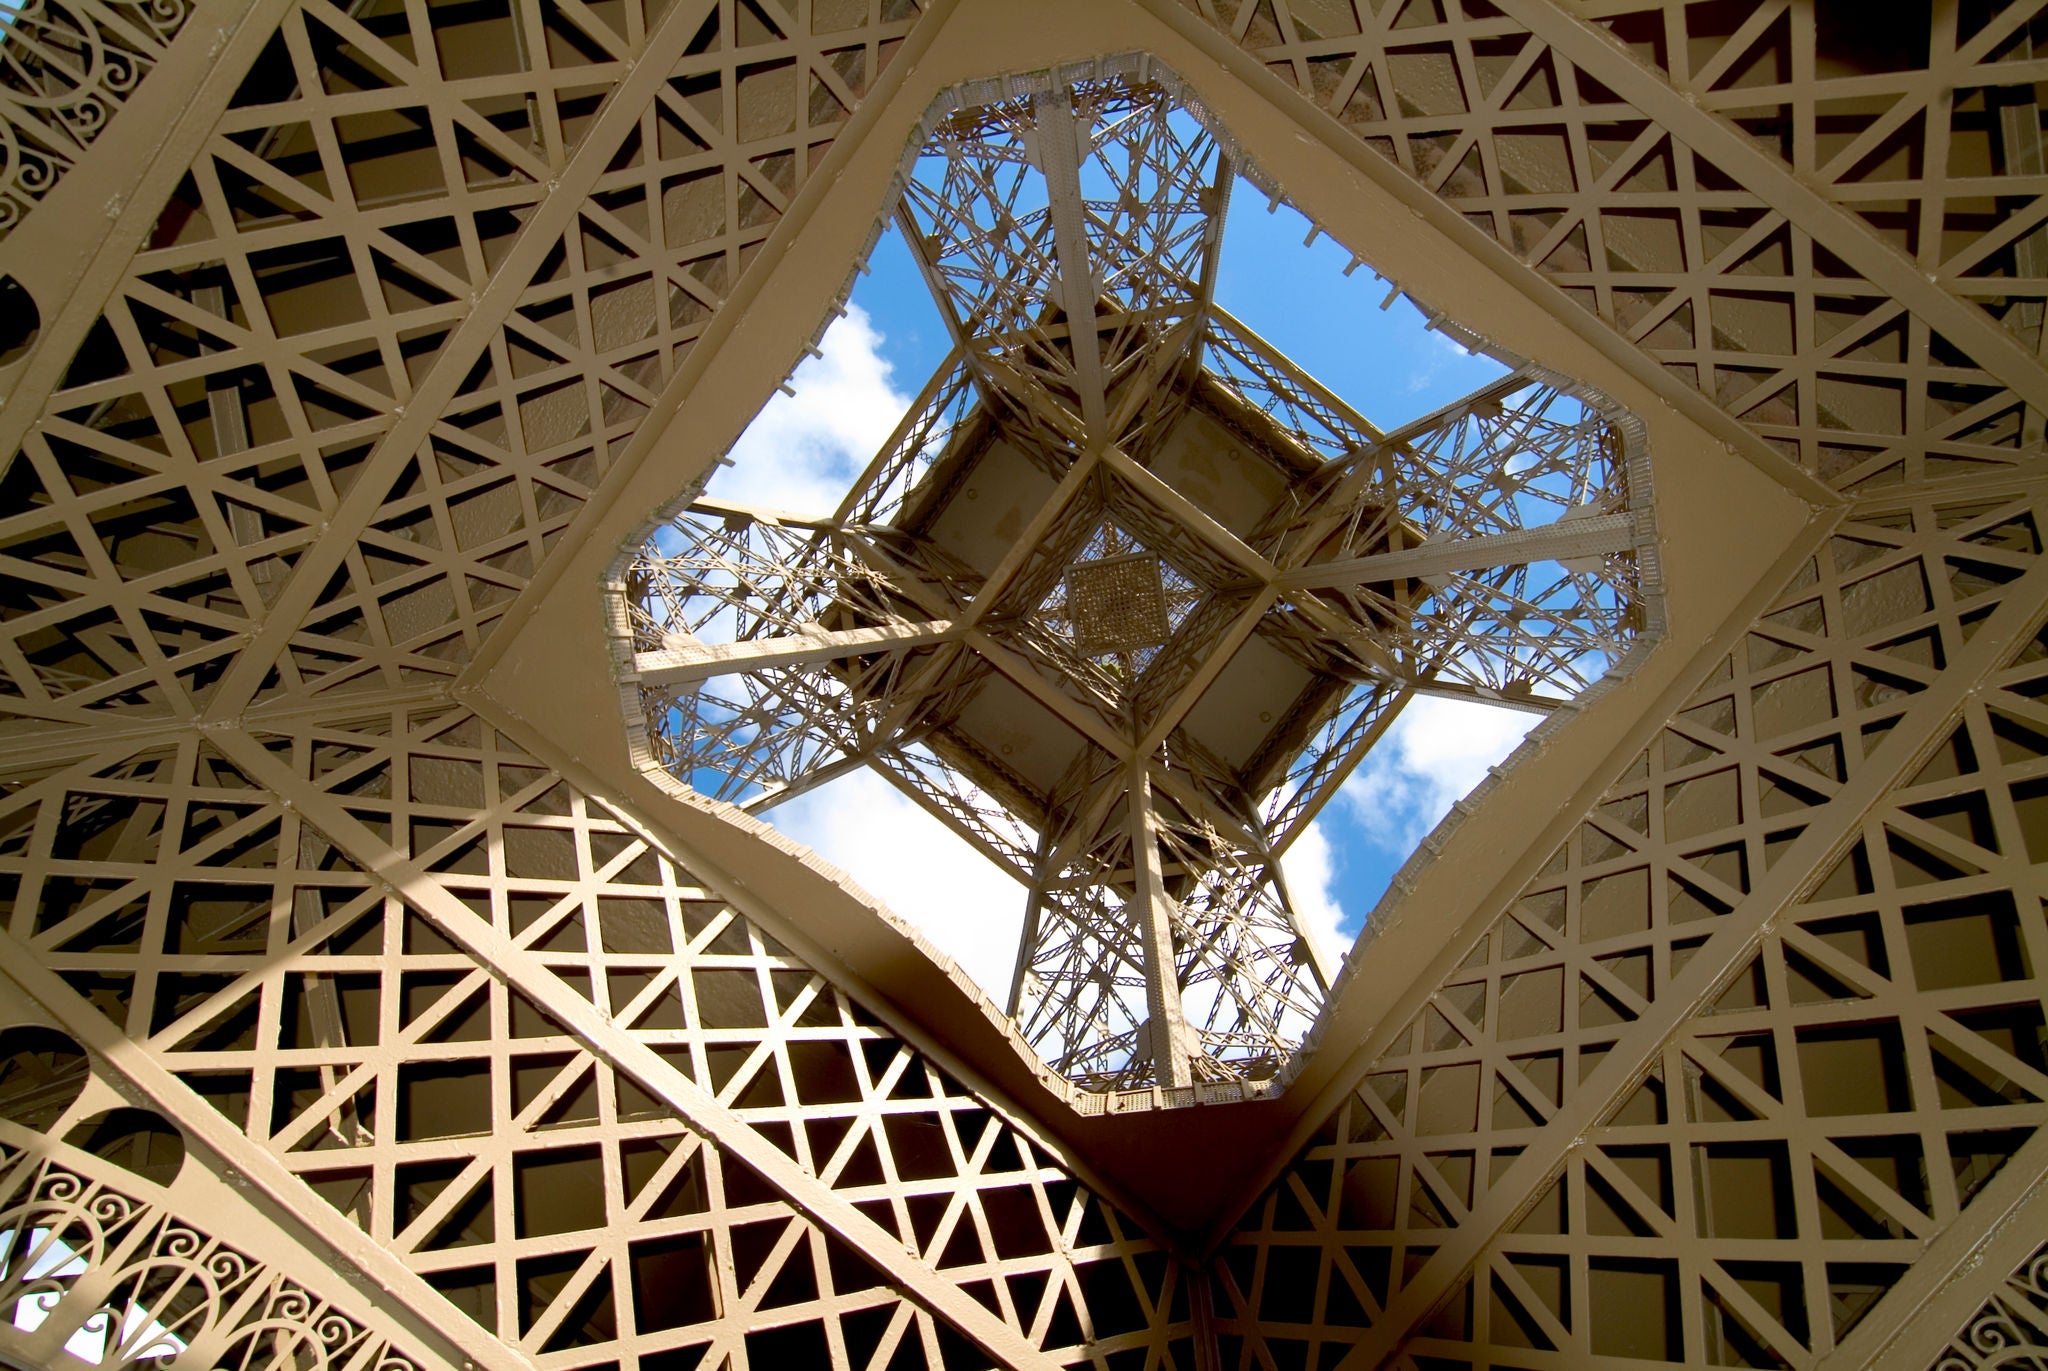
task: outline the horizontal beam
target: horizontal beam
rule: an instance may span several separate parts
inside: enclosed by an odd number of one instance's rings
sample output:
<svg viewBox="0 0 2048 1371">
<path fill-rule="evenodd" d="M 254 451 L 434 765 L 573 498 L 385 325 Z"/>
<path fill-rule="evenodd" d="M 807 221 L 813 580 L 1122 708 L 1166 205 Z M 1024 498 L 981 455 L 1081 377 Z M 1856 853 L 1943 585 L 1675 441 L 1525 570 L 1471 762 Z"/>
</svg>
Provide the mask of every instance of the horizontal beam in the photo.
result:
<svg viewBox="0 0 2048 1371">
<path fill-rule="evenodd" d="M 1419 680 L 1403 678 L 1399 682 L 1414 694 L 1478 704 L 1542 716 L 1549 714 L 1571 702 L 1554 696 L 1524 695 L 1511 695 L 1489 688 L 1458 682 L 1435 680 Z"/>
<path fill-rule="evenodd" d="M 1280 574 L 1279 583 L 1285 589 L 1338 587 L 1403 579 L 1428 579 L 1455 572 L 1487 569 L 1545 561 L 1570 561 L 1632 550 L 1635 538 L 1633 517 L 1627 513 L 1565 519 L 1539 528 L 1428 543 L 1418 547 L 1311 565 Z"/>
<path fill-rule="evenodd" d="M 824 630 L 809 626 L 793 634 L 721 644 L 705 644 L 681 635 L 670 635 L 663 649 L 636 654 L 633 670 L 642 684 L 654 686 L 692 685 L 721 675 L 778 667 L 809 665 L 885 649 L 930 646 L 947 640 L 954 633 L 954 623 L 944 619 L 841 630 Z"/>
</svg>

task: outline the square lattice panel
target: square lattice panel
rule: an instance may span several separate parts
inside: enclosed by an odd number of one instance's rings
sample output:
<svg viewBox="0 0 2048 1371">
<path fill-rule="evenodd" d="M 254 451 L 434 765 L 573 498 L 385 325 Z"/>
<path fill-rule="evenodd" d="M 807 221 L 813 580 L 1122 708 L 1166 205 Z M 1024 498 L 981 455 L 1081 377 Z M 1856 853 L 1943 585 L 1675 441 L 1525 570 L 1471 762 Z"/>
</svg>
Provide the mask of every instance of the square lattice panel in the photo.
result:
<svg viewBox="0 0 2048 1371">
<path fill-rule="evenodd" d="M 1129 652 L 1162 645 L 1170 634 L 1159 559 L 1148 554 L 1136 553 L 1077 564 L 1070 568 L 1066 581 L 1069 610 L 1079 647 L 1088 655 Z"/>
</svg>

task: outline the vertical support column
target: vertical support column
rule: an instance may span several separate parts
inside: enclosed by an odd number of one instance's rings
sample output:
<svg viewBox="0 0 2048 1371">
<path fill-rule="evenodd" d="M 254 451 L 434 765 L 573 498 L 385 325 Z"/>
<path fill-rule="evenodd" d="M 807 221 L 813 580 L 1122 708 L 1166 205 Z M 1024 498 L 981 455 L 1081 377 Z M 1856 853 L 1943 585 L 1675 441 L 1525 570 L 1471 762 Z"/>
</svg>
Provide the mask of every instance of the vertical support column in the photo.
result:
<svg viewBox="0 0 2048 1371">
<path fill-rule="evenodd" d="M 1096 319 L 1096 292 L 1079 177 L 1079 129 L 1074 114 L 1070 87 L 1036 97 L 1035 106 L 1039 164 L 1045 176 L 1061 283 L 1061 303 L 1067 315 L 1084 427 L 1094 445 L 1106 441 L 1107 405 Z"/>
<path fill-rule="evenodd" d="M 1164 886 L 1159 843 L 1159 824 L 1148 769 L 1142 760 L 1132 763 L 1128 790 L 1134 883 L 1130 923 L 1139 930 L 1145 959 L 1149 1032 L 1158 1086 L 1178 1088 L 1193 1085 L 1192 1067 L 1187 1048 L 1189 1033 L 1181 1003 L 1172 938 L 1172 902 Z"/>
<path fill-rule="evenodd" d="M 1206 193 L 1208 220 L 1205 229 L 1201 273 L 1196 301 L 1196 327 L 1183 364 L 1185 376 L 1191 381 L 1199 373 L 1209 314 L 1215 306 L 1215 294 L 1220 271 L 1221 248 L 1235 176 L 1234 164 L 1227 153 L 1219 151 L 1214 181 Z"/>
<path fill-rule="evenodd" d="M 1035 879 L 1028 889 L 1022 931 L 1020 936 L 1006 1008 L 1007 1016 L 1014 1021 L 1021 1013 L 1025 981 L 1038 940 L 1044 896 L 1044 883 L 1053 877 L 1053 868 L 1049 860 L 1054 845 L 1053 830 L 1049 827 L 1041 836 L 1036 858 Z"/>
</svg>

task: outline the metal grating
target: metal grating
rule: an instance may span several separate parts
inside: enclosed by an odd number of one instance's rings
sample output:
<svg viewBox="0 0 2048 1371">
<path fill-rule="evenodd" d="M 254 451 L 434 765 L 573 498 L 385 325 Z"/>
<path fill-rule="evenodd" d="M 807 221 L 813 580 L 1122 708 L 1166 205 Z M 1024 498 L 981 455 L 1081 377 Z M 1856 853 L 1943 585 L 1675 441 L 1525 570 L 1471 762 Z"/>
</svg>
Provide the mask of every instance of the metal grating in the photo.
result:
<svg viewBox="0 0 2048 1371">
<path fill-rule="evenodd" d="M 1170 632 L 1160 562 L 1155 555 L 1134 553 L 1074 564 L 1065 578 L 1068 610 L 1078 646 L 1087 655 L 1133 652 L 1165 644 Z"/>
</svg>

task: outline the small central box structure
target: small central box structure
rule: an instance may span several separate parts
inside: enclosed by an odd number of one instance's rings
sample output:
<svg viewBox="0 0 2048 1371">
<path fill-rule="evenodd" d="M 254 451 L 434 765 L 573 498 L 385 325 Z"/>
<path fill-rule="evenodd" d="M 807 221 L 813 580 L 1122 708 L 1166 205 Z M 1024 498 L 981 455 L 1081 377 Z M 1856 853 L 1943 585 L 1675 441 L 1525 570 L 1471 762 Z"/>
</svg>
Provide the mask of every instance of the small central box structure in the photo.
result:
<svg viewBox="0 0 2048 1371">
<path fill-rule="evenodd" d="M 1129 653 L 1164 645 L 1170 633 L 1160 560 L 1148 553 L 1133 553 L 1077 563 L 1069 568 L 1066 578 L 1067 611 L 1079 650 L 1086 656 Z"/>
</svg>

